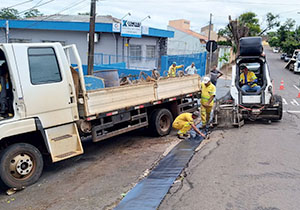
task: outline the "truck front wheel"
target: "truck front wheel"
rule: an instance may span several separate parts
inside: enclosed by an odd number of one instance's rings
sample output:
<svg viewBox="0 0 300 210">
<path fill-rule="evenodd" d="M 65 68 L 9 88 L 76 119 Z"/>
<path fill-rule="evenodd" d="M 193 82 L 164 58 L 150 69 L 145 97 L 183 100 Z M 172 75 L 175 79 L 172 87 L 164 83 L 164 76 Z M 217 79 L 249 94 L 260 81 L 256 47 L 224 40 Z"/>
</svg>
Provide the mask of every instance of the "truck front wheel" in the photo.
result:
<svg viewBox="0 0 300 210">
<path fill-rule="evenodd" d="M 172 127 L 173 117 L 171 113 L 168 109 L 164 109 L 164 108 L 162 109 L 158 109 L 153 112 L 150 117 L 150 129 L 153 134 L 157 136 L 162 136 L 166 135 L 170 133 Z"/>
<path fill-rule="evenodd" d="M 21 189 L 23 187 L 28 186 L 34 184 L 38 180 L 41 175 L 43 168 L 43 159 L 41 154 L 39 150 L 35 147 L 29 144 L 25 143 L 19 143 L 11 145 L 1 152 L 0 157 L 0 176 L 1 180 L 6 187 L 13 188 Z"/>
</svg>

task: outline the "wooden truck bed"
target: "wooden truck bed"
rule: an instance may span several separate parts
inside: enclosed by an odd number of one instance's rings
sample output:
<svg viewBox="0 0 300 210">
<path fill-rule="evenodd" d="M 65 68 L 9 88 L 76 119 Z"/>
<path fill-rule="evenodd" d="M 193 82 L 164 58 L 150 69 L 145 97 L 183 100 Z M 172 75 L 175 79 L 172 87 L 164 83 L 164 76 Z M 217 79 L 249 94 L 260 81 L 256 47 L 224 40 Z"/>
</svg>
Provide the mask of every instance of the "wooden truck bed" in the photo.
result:
<svg viewBox="0 0 300 210">
<path fill-rule="evenodd" d="M 98 90 L 87 91 L 86 94 L 85 106 L 81 110 L 81 114 L 85 115 L 85 117 L 91 116 L 124 108 L 129 107 L 135 106 L 140 104 L 152 102 L 164 99 L 182 95 L 195 92 L 200 91 L 201 87 L 199 75 L 188 75 L 188 76 L 172 78 L 163 78 L 157 81 L 153 82 L 149 82 L 141 84 L 121 86 L 119 87 L 106 88 Z"/>
</svg>

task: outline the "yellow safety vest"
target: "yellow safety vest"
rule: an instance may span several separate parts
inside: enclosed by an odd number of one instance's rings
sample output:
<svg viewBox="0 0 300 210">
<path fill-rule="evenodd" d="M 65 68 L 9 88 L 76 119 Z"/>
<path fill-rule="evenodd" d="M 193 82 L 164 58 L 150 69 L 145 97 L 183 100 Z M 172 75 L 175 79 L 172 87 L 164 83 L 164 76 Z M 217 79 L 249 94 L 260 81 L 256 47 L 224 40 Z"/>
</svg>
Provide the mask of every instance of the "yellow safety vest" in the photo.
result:
<svg viewBox="0 0 300 210">
<path fill-rule="evenodd" d="M 173 66 L 172 64 L 169 68 L 168 75 L 170 77 L 176 77 L 176 70 L 183 67 L 183 65 L 173 67 Z"/>
<path fill-rule="evenodd" d="M 211 96 L 215 96 L 216 92 L 216 88 L 211 82 L 209 86 L 206 86 L 202 81 L 201 86 L 201 104 L 204 104 L 208 102 Z M 214 101 L 213 99 L 209 105 L 210 106 L 212 107 L 214 105 Z"/>
<path fill-rule="evenodd" d="M 191 124 L 193 124 L 194 120 L 193 121 L 192 114 L 190 113 L 183 113 L 176 117 L 175 121 L 174 119 L 174 123 L 177 122 L 181 122 L 179 121 L 183 122 L 187 122 Z"/>
<path fill-rule="evenodd" d="M 254 84 L 251 85 L 251 87 L 257 86 L 257 84 L 255 83 L 253 82 L 257 82 L 257 78 L 255 74 L 253 72 L 249 71 L 248 72 L 247 74 L 245 78 L 245 74 L 243 72 L 240 76 L 240 83 L 243 85 L 249 83 L 254 83 Z"/>
</svg>

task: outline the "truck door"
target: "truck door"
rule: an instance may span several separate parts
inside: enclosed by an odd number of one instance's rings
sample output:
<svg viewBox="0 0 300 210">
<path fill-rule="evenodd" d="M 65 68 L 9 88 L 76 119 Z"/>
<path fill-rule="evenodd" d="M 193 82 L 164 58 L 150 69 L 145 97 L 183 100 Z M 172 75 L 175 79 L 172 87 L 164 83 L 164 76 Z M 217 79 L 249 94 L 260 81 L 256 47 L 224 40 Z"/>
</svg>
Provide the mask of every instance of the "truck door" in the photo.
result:
<svg viewBox="0 0 300 210">
<path fill-rule="evenodd" d="M 22 90 L 24 95 L 24 99 L 26 112 L 26 116 L 30 117 L 34 116 L 40 119 L 44 128 L 72 122 L 78 118 L 78 114 L 74 113 L 74 109 L 77 107 L 74 96 L 74 89 L 73 82 L 70 81 L 69 75 L 71 75 L 69 66 L 66 64 L 62 48 L 59 44 L 42 44 L 20 45 L 16 44 L 13 48 L 20 78 L 22 82 Z"/>
</svg>

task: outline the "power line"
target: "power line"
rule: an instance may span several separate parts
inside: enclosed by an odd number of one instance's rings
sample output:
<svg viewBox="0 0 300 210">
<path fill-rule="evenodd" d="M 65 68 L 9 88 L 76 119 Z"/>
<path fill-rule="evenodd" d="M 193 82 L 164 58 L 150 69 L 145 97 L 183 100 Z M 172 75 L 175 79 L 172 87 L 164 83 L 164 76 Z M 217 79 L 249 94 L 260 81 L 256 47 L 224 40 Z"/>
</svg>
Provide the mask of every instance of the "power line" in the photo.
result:
<svg viewBox="0 0 300 210">
<path fill-rule="evenodd" d="M 71 6 L 66 7 L 54 14 L 46 17 L 38 21 L 40 21 L 40 22 L 37 22 L 32 24 L 28 26 L 23 28 L 22 30 L 29 29 L 34 26 L 40 24 L 40 23 L 41 22 L 46 20 L 65 11 L 70 9 L 76 6 L 77 6 L 82 3 L 88 0 L 83 0 L 76 2 L 77 3 L 71 5 Z"/>
<path fill-rule="evenodd" d="M 38 21 L 44 21 L 52 17 L 61 13 L 74 7 L 77 6 L 82 3 L 88 0 L 82 0 L 76 3 L 71 6 L 66 7 L 58 12 L 54 14 L 48 16 L 44 18 L 43 18 L 40 20 Z M 25 28 L 28 28 L 34 25 L 38 24 L 39 23 L 34 23 L 36 24 L 33 24 Z"/>
<path fill-rule="evenodd" d="M 32 2 L 34 0 L 29 0 L 22 2 L 8 7 L 5 7 L 8 9 L 21 5 L 25 4 L 29 2 Z"/>
<path fill-rule="evenodd" d="M 238 1 L 231 1 L 213 0 L 175 0 L 169 1 L 173 3 L 175 2 L 182 3 L 202 3 L 209 2 L 207 3 L 215 2 L 219 2 L 228 4 L 232 4 L 249 5 L 266 5 L 266 2 L 252 2 L 248 1 L 244 2 Z M 272 1 L 272 2 L 269 3 L 273 6 L 281 6 L 285 5 L 285 6 L 289 5 L 292 6 L 296 5 L 300 5 L 300 3 L 277 3 Z M 129 3 L 142 2 L 139 0 L 121 0 L 123 1 L 115 0 L 110 0 L 111 3 L 115 2 L 116 3 Z M 143 2 L 144 3 L 154 3 L 158 2 L 163 3 L 159 0 L 148 0 Z"/>
<path fill-rule="evenodd" d="M 44 0 L 40 0 L 36 5 L 28 9 L 22 11 L 17 14 L 21 14 L 25 12 L 30 11 L 41 6 L 43 6 L 56 0 L 50 0 L 41 4 L 40 3 Z"/>
</svg>

